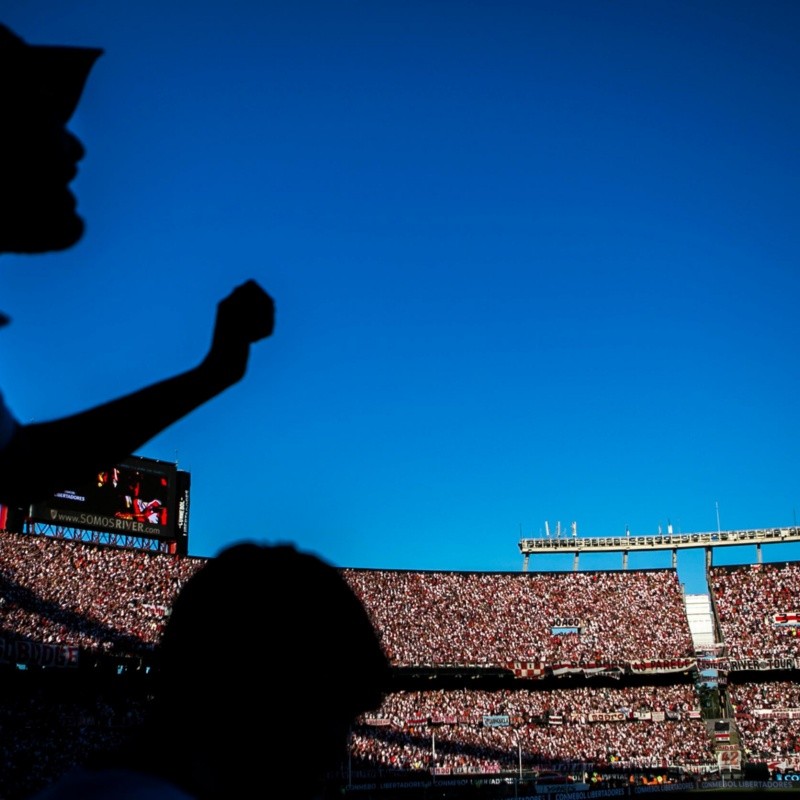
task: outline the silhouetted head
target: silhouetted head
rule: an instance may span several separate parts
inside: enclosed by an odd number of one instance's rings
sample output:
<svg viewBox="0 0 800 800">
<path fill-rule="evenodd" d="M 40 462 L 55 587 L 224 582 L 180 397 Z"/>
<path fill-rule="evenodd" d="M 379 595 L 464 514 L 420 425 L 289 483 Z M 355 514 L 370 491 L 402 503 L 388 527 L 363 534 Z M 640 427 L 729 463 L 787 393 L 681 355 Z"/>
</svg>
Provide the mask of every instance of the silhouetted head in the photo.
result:
<svg viewBox="0 0 800 800">
<path fill-rule="evenodd" d="M 68 186 L 77 173 L 77 164 L 85 153 L 81 143 L 66 127 L 78 103 L 91 67 L 102 51 L 93 48 L 29 45 L 5 26 L 0 25 L 0 252 L 37 253 L 68 248 L 80 239 L 85 225 L 76 212 L 76 201 Z"/>
<path fill-rule="evenodd" d="M 185 585 L 176 600 L 161 642 L 153 726 L 173 741 L 172 755 L 191 773 L 174 776 L 203 798 L 251 796 L 247 786 L 289 784 L 294 795 L 308 796 L 316 791 L 318 780 L 345 755 L 349 725 L 358 714 L 377 707 L 388 684 L 388 664 L 368 615 L 338 570 L 313 555 L 303 553 L 288 545 L 268 546 L 246 542 L 231 546 L 209 561 Z"/>
</svg>

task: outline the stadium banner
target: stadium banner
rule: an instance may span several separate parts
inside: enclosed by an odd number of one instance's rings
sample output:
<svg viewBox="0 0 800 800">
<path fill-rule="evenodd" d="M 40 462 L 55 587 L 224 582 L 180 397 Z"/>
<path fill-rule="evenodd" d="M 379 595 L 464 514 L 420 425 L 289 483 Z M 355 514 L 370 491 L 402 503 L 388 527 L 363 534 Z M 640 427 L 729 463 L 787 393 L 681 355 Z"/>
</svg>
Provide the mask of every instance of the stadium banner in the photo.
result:
<svg viewBox="0 0 800 800">
<path fill-rule="evenodd" d="M 175 552 L 180 555 L 188 555 L 189 520 L 191 476 L 187 471 L 177 469 L 176 474 L 175 501 Z"/>
<path fill-rule="evenodd" d="M 518 678 L 526 678 L 541 679 L 549 675 L 556 677 L 567 675 L 602 676 L 619 678 L 627 672 L 638 675 L 686 672 L 698 666 L 698 660 L 693 658 L 681 658 L 665 660 L 633 662 L 627 665 L 594 663 L 584 664 L 571 664 L 565 663 L 548 665 L 540 662 L 520 661 L 513 661 L 507 662 L 507 667 Z"/>
<path fill-rule="evenodd" d="M 632 712 L 632 718 L 638 720 L 647 721 L 645 720 L 650 720 L 652 716 L 652 712 L 648 710 L 647 711 L 641 710 L 637 710 Z"/>
<path fill-rule="evenodd" d="M 368 726 L 382 727 L 383 726 L 390 726 L 391 722 L 388 718 L 382 717 L 365 717 L 364 724 Z"/>
<path fill-rule="evenodd" d="M 738 748 L 734 750 L 728 750 L 717 752 L 717 760 L 719 769 L 736 770 L 740 770 L 741 766 L 742 756 L 741 752 Z"/>
<path fill-rule="evenodd" d="M 554 636 L 580 635 L 583 631 L 583 625 L 580 619 L 576 617 L 555 617 L 550 624 L 550 633 Z"/>
<path fill-rule="evenodd" d="M 772 614 L 767 617 L 767 623 L 769 624 L 781 626 L 800 626 L 800 612 L 794 611 L 790 611 L 786 612 L 781 612 Z"/>
<path fill-rule="evenodd" d="M 551 627 L 564 628 L 583 628 L 583 621 L 578 617 L 559 617 L 554 617 L 550 624 Z"/>
<path fill-rule="evenodd" d="M 685 764 L 681 765 L 681 770 L 686 773 L 699 774 L 706 774 L 718 772 L 718 763 L 712 764 Z M 712 784 L 703 784 L 709 786 Z"/>
<path fill-rule="evenodd" d="M 510 724 L 510 719 L 508 715 L 483 715 L 482 722 L 484 727 L 508 727 Z"/>
<path fill-rule="evenodd" d="M 554 665 L 548 668 L 551 674 L 556 677 L 568 674 L 591 676 L 605 676 L 617 678 L 624 674 L 624 669 L 620 665 L 614 664 L 603 664 L 591 663 L 582 665 L 562 664 Z"/>
<path fill-rule="evenodd" d="M 545 666 L 539 662 L 522 660 L 508 662 L 508 667 L 517 678 L 527 678 L 540 679 L 545 676 Z"/>
<path fill-rule="evenodd" d="M 701 657 L 703 656 L 697 658 L 697 666 L 699 670 L 713 669 L 720 668 L 724 669 L 728 659 L 725 657 L 716 656 L 712 657 Z"/>
<path fill-rule="evenodd" d="M 664 721 L 666 716 L 664 711 L 653 711 L 651 717 L 653 721 L 660 722 Z"/>
<path fill-rule="evenodd" d="M 657 674 L 664 673 L 683 672 L 696 667 L 696 659 L 684 658 L 683 659 L 661 660 L 635 662 L 630 664 L 630 671 L 634 674 Z"/>
<path fill-rule="evenodd" d="M 461 774 L 468 774 L 477 775 L 491 773 L 500 773 L 500 768 L 499 764 L 491 763 L 480 766 L 456 766 L 451 768 L 454 775 Z"/>
<path fill-rule="evenodd" d="M 580 673 L 582 671 L 581 668 L 573 665 L 555 665 L 550 668 L 551 673 L 555 676 Z"/>
<path fill-rule="evenodd" d="M 53 493 L 49 499 L 29 506 L 28 517 L 31 521 L 71 528 L 133 536 L 173 540 L 176 535 L 176 496 L 177 464 L 132 455 L 106 470 L 98 473 L 94 481 L 81 486 L 66 487 Z M 188 523 L 185 508 L 183 519 Z"/>
<path fill-rule="evenodd" d="M 458 716 L 453 715 L 446 715 L 439 714 L 435 715 L 431 715 L 430 720 L 430 724 L 440 724 L 455 725 L 459 724 Z"/>
<path fill-rule="evenodd" d="M 621 712 L 592 712 L 587 715 L 588 722 L 609 722 L 624 721 L 629 718 L 627 715 Z"/>
<path fill-rule="evenodd" d="M 800 719 L 800 708 L 788 708 L 786 709 L 753 709 L 751 713 L 755 716 L 764 719 Z"/>
<path fill-rule="evenodd" d="M 772 659 L 760 658 L 748 658 L 742 659 L 728 658 L 727 672 L 740 671 L 760 671 L 800 669 L 800 658 L 784 657 L 770 658 Z"/>
<path fill-rule="evenodd" d="M 77 667 L 79 663 L 79 648 L 75 646 L 51 644 L 24 640 L 0 638 L 0 663 L 35 665 L 46 667 Z"/>
<path fill-rule="evenodd" d="M 612 664 L 605 664 L 591 663 L 582 666 L 583 674 L 587 676 L 601 675 L 612 675 L 612 673 L 622 673 L 624 672 L 623 668 L 618 665 Z"/>
<path fill-rule="evenodd" d="M 406 725 L 411 726 L 417 726 L 426 725 L 428 721 L 427 717 L 418 716 L 416 717 L 410 717 L 405 719 Z"/>
</svg>

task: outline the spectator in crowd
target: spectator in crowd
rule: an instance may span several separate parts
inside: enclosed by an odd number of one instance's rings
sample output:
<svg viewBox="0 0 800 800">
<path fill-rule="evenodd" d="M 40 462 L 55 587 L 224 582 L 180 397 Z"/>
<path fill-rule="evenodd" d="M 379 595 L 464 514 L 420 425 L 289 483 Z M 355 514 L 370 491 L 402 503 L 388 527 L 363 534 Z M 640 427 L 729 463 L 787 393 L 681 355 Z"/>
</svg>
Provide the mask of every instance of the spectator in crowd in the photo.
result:
<svg viewBox="0 0 800 800">
<path fill-rule="evenodd" d="M 176 599 L 160 644 L 154 698 L 139 736 L 119 752 L 71 773 L 36 796 L 41 800 L 144 798 L 151 800 L 219 800 L 249 796 L 267 781 L 273 795 L 311 798 L 319 792 L 327 773 L 345 754 L 349 728 L 358 715 L 379 705 L 388 684 L 388 663 L 365 611 L 338 571 L 315 556 L 300 552 L 290 545 L 268 546 L 245 542 L 228 547 L 198 570 L 187 582 Z"/>
<path fill-rule="evenodd" d="M 252 279 L 239 286 L 218 304 L 211 346 L 205 358 L 195 368 L 118 399 L 74 415 L 38 424 L 20 424 L 0 398 L 0 504 L 21 508 L 73 483 L 87 483 L 100 471 L 129 456 L 158 433 L 244 377 L 251 344 L 272 334 L 275 308 L 271 297 Z M 4 25 L 0 29 L 0 253 L 36 254 L 67 249 L 80 240 L 84 226 L 69 186 L 84 152 L 81 142 L 67 129 L 89 73 L 101 50 L 89 48 L 29 45 Z M 0 313 L 0 326 L 9 322 L 8 316 Z"/>
</svg>

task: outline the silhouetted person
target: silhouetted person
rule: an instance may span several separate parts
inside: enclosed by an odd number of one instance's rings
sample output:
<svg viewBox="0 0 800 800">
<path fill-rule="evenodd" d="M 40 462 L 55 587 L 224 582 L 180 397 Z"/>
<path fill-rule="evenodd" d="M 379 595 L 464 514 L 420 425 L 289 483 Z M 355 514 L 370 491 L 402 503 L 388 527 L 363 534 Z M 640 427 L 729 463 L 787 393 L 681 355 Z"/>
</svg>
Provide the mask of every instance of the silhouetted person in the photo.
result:
<svg viewBox="0 0 800 800">
<path fill-rule="evenodd" d="M 72 416 L 40 424 L 20 425 L 0 398 L 0 503 L 18 508 L 46 498 L 56 490 L 90 482 L 100 470 L 108 468 L 133 453 L 162 430 L 241 379 L 245 373 L 251 344 L 272 334 L 274 323 L 274 303 L 258 284 L 251 280 L 241 285 L 218 304 L 211 349 L 201 363 L 191 370 L 122 398 Z M 89 48 L 29 45 L 4 26 L 0 25 L 0 253 L 34 254 L 67 249 L 81 238 L 84 226 L 69 185 L 85 152 L 80 142 L 67 128 L 89 73 L 101 50 Z M 10 321 L 0 312 L 0 327 Z"/>
<path fill-rule="evenodd" d="M 388 686 L 389 665 L 365 610 L 338 570 L 315 556 L 286 545 L 268 546 L 245 542 L 226 547 L 187 582 L 176 599 L 160 644 L 154 698 L 142 730 L 130 747 L 69 774 L 37 796 L 37 800 L 187 800 L 229 800 L 247 797 L 310 798 L 321 795 L 327 771 L 344 763 L 349 727 L 358 714 L 378 707 Z"/>
</svg>

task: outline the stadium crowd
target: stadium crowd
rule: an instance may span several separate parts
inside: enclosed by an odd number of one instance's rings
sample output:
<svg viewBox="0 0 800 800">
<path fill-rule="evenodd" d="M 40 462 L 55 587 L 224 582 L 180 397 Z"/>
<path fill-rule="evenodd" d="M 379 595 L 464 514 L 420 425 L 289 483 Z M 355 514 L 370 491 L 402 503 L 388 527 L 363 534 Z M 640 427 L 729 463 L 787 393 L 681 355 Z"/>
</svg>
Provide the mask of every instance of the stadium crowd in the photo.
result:
<svg viewBox="0 0 800 800">
<path fill-rule="evenodd" d="M 143 682 L 133 686 L 127 681 L 118 679 L 110 683 L 93 677 L 89 686 L 80 682 L 77 688 L 72 681 L 39 681 L 40 675 L 0 671 L 0 789 L 1 800 L 19 800 L 27 797 L 61 775 L 90 753 L 117 746 L 133 727 L 141 723 L 146 697 Z"/>
<path fill-rule="evenodd" d="M 463 689 L 390 693 L 376 714 L 363 716 L 352 735 L 351 754 L 358 768 L 427 769 L 433 767 L 457 772 L 498 771 L 549 767 L 562 769 L 576 762 L 596 769 L 617 768 L 685 767 L 713 764 L 712 744 L 699 712 L 693 685 L 677 685 L 657 687 L 634 687 L 554 689 L 550 691 L 520 690 L 501 690 L 494 692 Z"/>
<path fill-rule="evenodd" d="M 695 656 L 681 589 L 675 570 L 547 573 L 462 573 L 342 569 L 342 573 L 367 608 L 394 667 L 507 667 L 515 661 L 554 666 L 627 665 Z M 557 767 L 573 762 L 599 768 L 703 767 L 714 764 L 713 743 L 700 716 L 695 686 L 676 674 L 674 681 L 650 685 L 585 681 L 560 687 L 536 681 L 525 688 L 457 688 L 391 692 L 377 711 L 362 717 L 352 732 L 350 758 L 356 769 L 399 769 L 474 772 Z M 187 580 L 207 560 L 46 536 L 0 533 L 0 657 L 13 664 L 13 641 L 38 642 L 46 646 L 69 646 L 100 657 L 150 654 L 156 645 L 174 598 Z M 3 746 L 1 769 L 10 781 L 40 783 L 86 751 L 108 744 L 140 720 L 144 694 L 128 694 L 129 700 L 92 694 L 54 699 L 31 692 L 16 699 L 5 697 L 0 724 L 14 742 Z M 710 584 L 729 658 L 770 658 L 794 655 L 797 642 L 792 598 L 800 588 L 800 564 L 711 569 Z M 800 741 L 792 711 L 800 708 L 800 689 L 790 681 L 729 685 L 728 690 L 747 757 L 763 761 L 800 757 Z M 484 717 L 508 718 L 488 724 Z"/>
<path fill-rule="evenodd" d="M 42 644 L 78 648 L 83 651 L 125 655 L 141 655 L 151 651 L 157 642 L 171 603 L 184 582 L 204 563 L 204 559 L 181 557 L 148 551 L 118 548 L 62 539 L 4 532 L 0 537 L 0 635 L 6 649 L 19 639 Z"/>
<path fill-rule="evenodd" d="M 800 684 L 786 680 L 769 680 L 764 682 L 732 683 L 728 688 L 728 696 L 734 712 L 744 751 L 750 760 L 765 761 L 780 761 L 790 758 L 800 767 L 800 730 L 797 723 L 800 718 Z"/>
<path fill-rule="evenodd" d="M 692 657 L 694 652 L 680 584 L 675 570 L 547 573 L 450 573 L 344 569 L 344 574 L 369 612 L 382 637 L 383 646 L 394 666 L 490 665 L 505 666 L 516 660 L 528 660 L 551 666 L 570 665 L 621 664 Z"/>
<path fill-rule="evenodd" d="M 709 584 L 727 656 L 734 659 L 762 658 L 766 659 L 795 658 L 800 656 L 800 642 L 796 600 L 800 592 L 800 563 L 785 563 L 730 567 L 712 567 L 709 571 Z"/>
<path fill-rule="evenodd" d="M 629 664 L 634 662 L 691 657 L 694 651 L 676 572 L 668 570 L 573 573 L 434 573 L 343 569 L 343 574 L 365 605 L 382 639 L 383 646 L 395 666 L 479 665 L 507 666 L 513 660 L 526 659 L 551 665 Z M 3 533 L 0 537 L 0 627 L 5 633 L 47 644 L 67 645 L 107 653 L 146 652 L 156 644 L 172 599 L 204 559 L 24 534 Z"/>
<path fill-rule="evenodd" d="M 474 689 L 459 689 L 393 692 L 386 696 L 380 708 L 363 718 L 387 720 L 396 727 L 404 727 L 410 721 L 452 719 L 464 724 L 481 724 L 485 715 L 506 715 L 518 723 L 542 722 L 556 716 L 565 722 L 587 722 L 590 714 L 623 713 L 627 719 L 637 713 L 658 712 L 683 715 L 699 711 L 698 698 L 693 684 L 682 683 L 662 686 L 634 686 L 549 688 L 545 690 L 533 689 L 500 689 L 493 691 Z"/>
</svg>

